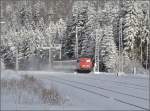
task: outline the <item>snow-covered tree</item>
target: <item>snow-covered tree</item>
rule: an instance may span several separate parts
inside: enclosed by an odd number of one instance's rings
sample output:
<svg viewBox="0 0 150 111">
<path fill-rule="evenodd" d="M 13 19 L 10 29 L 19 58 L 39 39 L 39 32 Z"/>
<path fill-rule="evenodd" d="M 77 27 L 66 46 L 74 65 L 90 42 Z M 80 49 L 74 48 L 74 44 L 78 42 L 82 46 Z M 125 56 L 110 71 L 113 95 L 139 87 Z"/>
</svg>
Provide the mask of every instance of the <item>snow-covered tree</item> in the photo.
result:
<svg viewBox="0 0 150 111">
<path fill-rule="evenodd" d="M 96 35 L 94 34 L 96 34 L 95 30 L 97 27 L 98 26 L 96 9 L 94 5 L 94 2 L 90 1 L 92 2 L 89 1 L 87 4 L 87 10 L 86 8 L 87 14 L 87 19 L 85 25 L 83 29 L 84 35 L 82 38 L 84 38 L 81 40 L 84 40 L 80 43 L 82 43 L 81 56 L 85 56 L 85 55 L 93 58 L 94 57 L 95 39 Z"/>
<path fill-rule="evenodd" d="M 103 30 L 103 35 L 102 39 L 100 43 L 100 61 L 104 64 L 105 68 L 104 70 L 110 72 L 114 72 L 116 68 L 117 58 L 117 50 L 116 45 L 114 39 L 112 29 L 113 31 L 112 27 L 113 29 L 112 25 L 108 26 L 105 26 Z"/>
<path fill-rule="evenodd" d="M 142 1 L 132 0 L 122 0 L 124 1 L 116 0 L 106 0 L 102 1 L 98 0 L 89 1 L 85 0 L 74 1 L 67 2 L 71 5 L 66 5 L 67 0 L 57 1 L 48 1 L 36 0 L 12 1 L 6 2 L 3 0 L 3 4 L 7 6 L 6 7 L 2 5 L 3 8 L 7 8 L 2 11 L 6 17 L 6 24 L 1 25 L 2 32 L 1 35 L 1 42 L 3 55 L 9 55 L 5 52 L 10 52 L 9 56 L 5 57 L 11 60 L 7 61 L 15 61 L 15 55 L 12 46 L 17 48 L 21 59 L 27 59 L 35 53 L 42 47 L 47 47 L 51 46 L 56 43 L 62 43 L 62 49 L 63 57 L 68 59 L 75 58 L 76 33 L 78 38 L 78 48 L 79 56 L 90 56 L 94 57 L 96 32 L 95 30 L 99 28 L 104 29 L 104 35 L 110 35 L 107 37 L 113 36 L 115 40 L 116 47 L 119 48 L 120 18 L 123 18 L 122 28 L 123 30 L 123 42 L 124 48 L 123 55 L 124 61 L 128 61 L 128 63 L 124 63 L 124 65 L 130 63 L 133 57 L 138 60 L 141 60 L 144 66 L 146 62 L 147 54 L 147 38 L 149 38 L 149 24 L 148 15 L 149 1 L 147 0 Z M 107 65 L 106 61 L 103 62 L 108 70 L 111 66 Z M 40 51 L 39 55 L 45 54 L 45 52 Z M 113 31 L 111 35 L 109 30 L 106 31 L 107 28 Z M 110 56 L 105 56 L 106 58 L 110 58 Z M 65 16 L 68 11 L 68 16 Z M 101 46 L 98 48 L 103 49 L 102 47 Z M 12 59 L 8 58 L 12 56 Z M 121 11 L 118 9 L 121 8 Z M 68 10 L 64 11 L 63 9 Z M 135 6 L 139 5 L 139 7 Z M 60 17 L 64 17 L 63 19 Z M 113 27 L 109 25 L 113 25 Z"/>
<path fill-rule="evenodd" d="M 35 25 L 38 25 L 39 21 L 42 16 L 42 13 L 45 13 L 41 11 L 45 9 L 45 3 L 41 0 L 37 0 L 37 1 L 33 6 L 34 11 L 33 12 L 33 19 L 35 23 Z"/>
<path fill-rule="evenodd" d="M 134 6 L 134 0 L 126 0 L 124 1 L 124 5 L 123 9 L 125 13 L 123 21 L 124 21 L 123 24 L 123 33 L 124 43 L 123 41 L 124 45 L 124 50 L 128 52 L 129 56 L 129 57 L 133 59 L 135 55 L 134 56 L 134 51 L 135 39 L 137 38 L 138 26 L 138 22 L 137 13 Z"/>
<path fill-rule="evenodd" d="M 78 44 L 79 50 L 80 51 L 81 51 L 82 39 L 81 41 L 83 34 L 83 32 L 81 30 L 85 25 L 87 17 L 87 10 L 86 12 L 87 1 L 75 1 L 73 5 L 72 12 L 72 14 L 70 18 L 68 19 L 66 31 L 66 35 L 63 39 L 63 52 L 64 56 L 68 56 L 68 58 L 74 58 L 75 56 L 75 45 L 76 37 L 76 33 L 78 33 L 78 38 L 79 46 Z M 81 28 L 78 28 L 79 27 Z"/>
<path fill-rule="evenodd" d="M 87 46 L 83 46 L 83 42 L 87 41 L 87 37 L 85 33 L 86 29 L 85 30 L 86 23 L 88 19 L 88 17 L 86 7 L 85 7 L 83 8 L 82 8 L 80 12 L 78 14 L 77 20 L 77 24 L 76 29 L 77 27 L 76 31 L 77 29 L 78 39 L 78 53 L 80 57 L 83 49 L 84 50 L 86 50 L 82 48 Z"/>
<path fill-rule="evenodd" d="M 64 35 L 65 35 L 66 27 L 66 23 L 61 17 L 57 23 L 56 22 L 57 34 L 57 40 L 60 44 L 61 43 Z"/>
<path fill-rule="evenodd" d="M 79 45 L 78 47 L 79 51 L 79 56 L 86 56 L 84 55 L 91 57 L 93 57 L 94 51 L 95 50 L 93 50 L 95 46 L 94 43 L 94 37 L 95 37 L 93 32 L 96 27 L 95 16 L 96 18 L 96 12 L 93 2 L 87 1 L 78 1 L 75 3 L 79 5 L 76 5 L 80 7 L 75 7 L 76 10 L 78 10 L 77 19 L 77 24 L 76 22 L 78 35 Z"/>
<path fill-rule="evenodd" d="M 45 41 L 47 44 L 47 46 L 51 46 L 51 48 L 54 43 L 57 31 L 57 28 L 54 22 L 52 20 L 49 25 L 46 29 L 45 31 L 46 37 L 45 36 L 46 40 L 45 38 L 46 41 Z"/>
<path fill-rule="evenodd" d="M 141 1 L 143 2 L 139 2 L 137 5 L 138 17 L 138 32 L 137 37 L 139 37 L 135 40 L 136 44 L 135 48 L 136 50 L 136 58 L 141 61 L 142 65 L 143 63 L 143 66 L 146 61 L 147 45 L 147 38 L 149 38 L 150 31 L 149 30 L 150 26 L 149 28 L 149 2 L 147 1 Z"/>
<path fill-rule="evenodd" d="M 62 50 L 63 58 L 66 59 L 74 58 L 75 56 L 74 54 L 75 50 L 75 35 L 76 25 L 75 16 L 71 16 L 70 19 L 69 17 L 66 25 L 66 30 L 65 35 L 62 40 Z"/>
</svg>

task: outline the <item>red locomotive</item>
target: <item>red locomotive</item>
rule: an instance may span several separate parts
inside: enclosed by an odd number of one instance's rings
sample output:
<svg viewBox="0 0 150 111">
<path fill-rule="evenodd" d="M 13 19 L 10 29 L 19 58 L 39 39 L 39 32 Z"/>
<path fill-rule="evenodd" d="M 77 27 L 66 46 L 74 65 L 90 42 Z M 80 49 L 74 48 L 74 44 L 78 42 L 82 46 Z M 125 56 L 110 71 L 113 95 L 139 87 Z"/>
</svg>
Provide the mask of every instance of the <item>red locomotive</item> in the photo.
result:
<svg viewBox="0 0 150 111">
<path fill-rule="evenodd" d="M 92 58 L 88 57 L 82 57 L 78 59 L 77 62 L 77 72 L 91 72 L 93 68 L 94 65 L 92 64 L 94 64 Z"/>
</svg>

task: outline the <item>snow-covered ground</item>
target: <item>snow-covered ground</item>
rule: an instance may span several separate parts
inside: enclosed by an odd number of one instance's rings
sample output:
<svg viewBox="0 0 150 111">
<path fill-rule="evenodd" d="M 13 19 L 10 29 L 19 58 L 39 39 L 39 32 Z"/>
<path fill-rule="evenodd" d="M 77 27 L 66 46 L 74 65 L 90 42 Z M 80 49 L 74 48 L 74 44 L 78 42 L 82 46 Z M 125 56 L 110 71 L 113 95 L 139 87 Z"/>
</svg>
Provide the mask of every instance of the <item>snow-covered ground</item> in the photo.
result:
<svg viewBox="0 0 150 111">
<path fill-rule="evenodd" d="M 117 76 L 114 74 L 103 73 L 97 74 L 91 73 L 87 74 L 83 73 L 80 74 L 76 73 L 53 72 L 37 71 L 17 71 L 19 72 L 11 71 L 3 71 L 1 75 L 1 79 L 3 80 L 5 79 L 9 80 L 13 78 L 19 80 L 22 75 L 27 74 L 31 76 L 31 75 L 39 81 L 41 81 L 45 88 L 49 88 L 50 86 L 54 86 L 57 90 L 63 99 L 63 103 L 62 104 L 58 104 L 52 105 L 40 103 L 28 104 L 10 104 L 14 102 L 12 98 L 12 102 L 7 98 L 9 101 L 5 100 L 5 98 L 1 96 L 1 102 L 4 103 L 1 108 L 4 109 L 9 110 L 16 109 L 21 110 L 19 109 L 30 110 L 64 110 L 117 110 L 148 110 L 149 108 L 149 100 L 150 102 L 149 93 L 149 76 L 147 75 L 141 76 L 140 74 L 136 75 L 125 75 Z M 8 95 L 11 95 L 11 93 L 7 92 Z M 30 95 L 24 95 L 27 96 L 33 96 L 32 94 Z"/>
</svg>

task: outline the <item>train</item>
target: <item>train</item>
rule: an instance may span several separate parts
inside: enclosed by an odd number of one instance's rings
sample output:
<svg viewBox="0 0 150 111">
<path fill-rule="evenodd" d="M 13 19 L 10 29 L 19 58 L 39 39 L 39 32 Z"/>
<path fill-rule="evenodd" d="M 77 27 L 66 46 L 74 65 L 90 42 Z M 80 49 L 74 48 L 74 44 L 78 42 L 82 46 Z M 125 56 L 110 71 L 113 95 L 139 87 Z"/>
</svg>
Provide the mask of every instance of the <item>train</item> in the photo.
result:
<svg viewBox="0 0 150 111">
<path fill-rule="evenodd" d="M 88 57 L 80 57 L 79 59 L 78 57 L 77 64 L 77 72 L 80 72 L 78 73 L 83 72 L 91 72 L 93 70 L 94 64 L 94 60 L 92 58 Z"/>
</svg>

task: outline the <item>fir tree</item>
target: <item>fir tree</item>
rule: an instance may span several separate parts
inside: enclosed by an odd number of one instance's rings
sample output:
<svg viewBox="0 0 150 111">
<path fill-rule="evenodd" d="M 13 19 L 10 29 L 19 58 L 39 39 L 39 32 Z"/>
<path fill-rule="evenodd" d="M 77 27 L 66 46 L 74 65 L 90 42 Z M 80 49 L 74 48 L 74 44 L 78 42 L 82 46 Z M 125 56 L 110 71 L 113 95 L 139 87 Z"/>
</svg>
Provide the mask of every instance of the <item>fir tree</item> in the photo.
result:
<svg viewBox="0 0 150 111">
<path fill-rule="evenodd" d="M 127 53 L 128 51 L 129 57 L 133 59 L 134 57 L 134 50 L 135 40 L 137 36 L 138 28 L 138 24 L 137 13 L 134 7 L 134 0 L 125 0 L 124 3 L 124 7 L 123 7 L 125 15 L 124 13 L 124 16 L 123 31 L 124 45 L 124 49 Z"/>
<path fill-rule="evenodd" d="M 111 72 L 114 72 L 115 70 L 117 59 L 117 50 L 116 45 L 114 39 L 112 29 L 113 31 L 112 26 L 105 26 L 103 30 L 103 35 L 102 39 L 100 43 L 100 61 L 102 61 L 102 62 L 105 66 L 105 68 L 106 66 L 105 71 Z"/>
<path fill-rule="evenodd" d="M 85 34 L 84 29 L 85 25 L 87 21 L 87 3 L 89 2 L 85 1 L 76 1 L 75 3 L 74 1 L 72 12 L 72 16 L 68 23 L 67 22 L 67 27 L 66 38 L 63 38 L 68 40 L 63 40 L 63 47 L 65 48 L 63 52 L 65 52 L 65 56 L 66 55 L 70 58 L 74 58 L 75 56 L 75 45 L 76 37 L 75 39 L 76 35 L 76 29 L 77 27 L 78 41 L 79 46 L 78 44 L 79 54 L 78 52 L 79 56 L 81 55 L 82 43 L 84 39 L 85 36 L 83 35 Z M 79 27 L 81 28 L 78 28 Z"/>
<path fill-rule="evenodd" d="M 62 51 L 64 59 L 74 58 L 75 56 L 75 35 L 76 31 L 75 33 L 76 27 L 76 21 L 75 16 L 72 16 L 72 17 L 68 19 L 65 35 L 63 38 L 62 43 L 62 48 L 63 50 Z"/>
<path fill-rule="evenodd" d="M 149 38 L 150 31 L 149 30 L 149 24 L 148 20 L 149 22 L 148 12 L 149 14 L 148 9 L 149 6 L 147 2 L 145 1 L 138 5 L 139 6 L 138 9 L 138 22 L 139 20 L 138 29 L 139 29 L 138 32 L 137 37 L 138 37 L 135 42 L 136 43 L 135 47 L 136 51 L 136 56 L 137 54 L 136 58 L 141 61 L 142 64 L 144 64 L 146 59 L 146 54 L 147 46 L 146 48 L 147 42 L 147 38 Z"/>
</svg>

